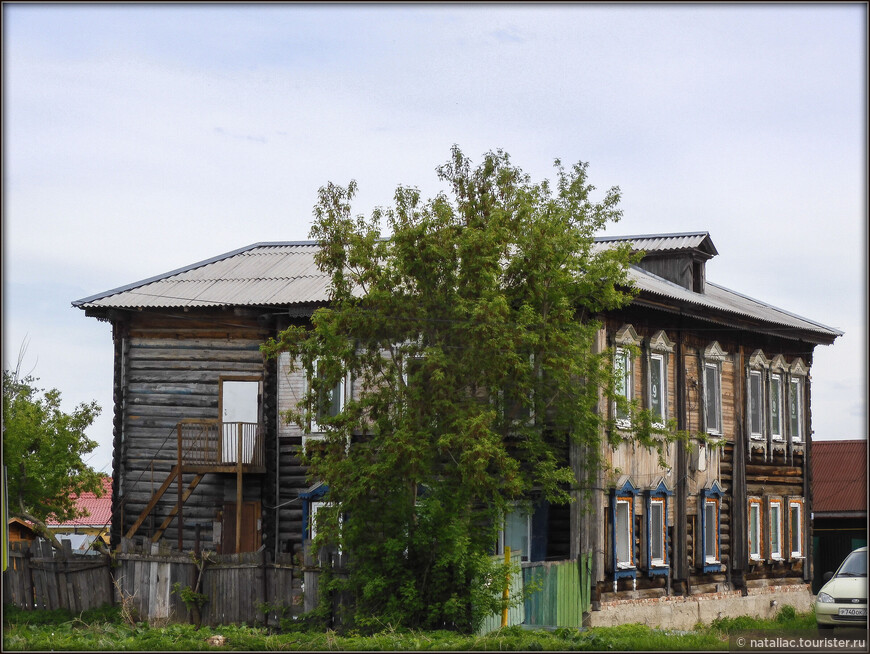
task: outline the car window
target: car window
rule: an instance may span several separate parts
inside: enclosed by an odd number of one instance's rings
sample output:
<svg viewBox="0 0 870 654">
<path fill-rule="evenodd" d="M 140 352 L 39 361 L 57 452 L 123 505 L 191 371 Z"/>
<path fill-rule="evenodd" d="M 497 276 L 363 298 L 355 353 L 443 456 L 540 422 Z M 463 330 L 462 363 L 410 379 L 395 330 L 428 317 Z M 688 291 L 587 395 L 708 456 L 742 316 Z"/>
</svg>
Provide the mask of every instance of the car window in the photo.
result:
<svg viewBox="0 0 870 654">
<path fill-rule="evenodd" d="M 855 551 L 849 554 L 837 572 L 836 577 L 854 577 L 858 576 L 867 577 L 867 552 L 866 551 Z"/>
</svg>

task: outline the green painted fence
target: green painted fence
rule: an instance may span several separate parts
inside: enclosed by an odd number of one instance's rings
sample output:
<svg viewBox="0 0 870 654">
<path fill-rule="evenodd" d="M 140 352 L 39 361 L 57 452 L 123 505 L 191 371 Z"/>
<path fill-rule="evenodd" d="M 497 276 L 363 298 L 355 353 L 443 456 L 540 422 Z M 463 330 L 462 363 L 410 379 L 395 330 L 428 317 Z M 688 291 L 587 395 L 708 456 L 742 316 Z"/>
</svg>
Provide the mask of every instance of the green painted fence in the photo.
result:
<svg viewBox="0 0 870 654">
<path fill-rule="evenodd" d="M 520 569 L 521 559 L 521 551 L 516 551 L 511 553 L 511 564 L 516 567 L 517 572 L 511 575 L 511 580 L 509 593 L 509 597 L 515 598 L 521 595 L 523 590 L 523 575 Z M 502 626 L 502 614 L 498 613 L 485 618 L 477 633 L 482 635 L 498 629 Z M 508 614 L 507 627 L 524 623 L 524 607 L 522 603 L 516 603 L 508 609 Z M 498 562 L 504 562 L 504 556 L 497 556 L 493 558 Z"/>
<path fill-rule="evenodd" d="M 582 627 L 583 613 L 590 610 L 591 596 L 591 554 L 584 554 L 577 560 L 528 563 L 523 565 L 523 583 L 526 588 L 533 584 L 538 588 L 525 601 L 525 624 L 539 626 Z"/>
</svg>

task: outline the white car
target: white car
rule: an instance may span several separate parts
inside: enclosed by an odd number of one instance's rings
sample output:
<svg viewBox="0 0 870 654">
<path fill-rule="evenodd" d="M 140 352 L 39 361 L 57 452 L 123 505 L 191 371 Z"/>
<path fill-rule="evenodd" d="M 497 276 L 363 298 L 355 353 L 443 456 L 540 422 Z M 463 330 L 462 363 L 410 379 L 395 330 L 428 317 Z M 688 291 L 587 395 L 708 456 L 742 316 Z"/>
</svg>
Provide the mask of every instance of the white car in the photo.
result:
<svg viewBox="0 0 870 654">
<path fill-rule="evenodd" d="M 848 555 L 834 574 L 828 572 L 823 577 L 826 581 L 818 593 L 815 603 L 816 622 L 819 628 L 847 627 L 867 628 L 868 589 L 867 546 L 855 550 Z"/>
</svg>

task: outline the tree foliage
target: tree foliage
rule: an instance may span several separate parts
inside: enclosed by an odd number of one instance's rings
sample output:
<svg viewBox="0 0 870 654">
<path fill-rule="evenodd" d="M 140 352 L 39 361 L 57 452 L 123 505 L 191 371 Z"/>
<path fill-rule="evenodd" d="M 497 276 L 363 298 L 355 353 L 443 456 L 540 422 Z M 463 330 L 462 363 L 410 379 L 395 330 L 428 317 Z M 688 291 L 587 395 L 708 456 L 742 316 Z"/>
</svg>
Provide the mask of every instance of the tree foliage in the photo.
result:
<svg viewBox="0 0 870 654">
<path fill-rule="evenodd" d="M 46 519 L 54 518 L 61 522 L 79 517 L 73 496 L 90 491 L 102 496 L 103 488 L 100 475 L 86 464 L 83 457 L 95 449 L 98 443 L 86 436 L 85 431 L 100 413 L 100 408 L 95 402 L 79 404 L 70 414 L 61 410 L 61 394 L 57 389 L 43 390 L 35 385 L 38 380 L 30 376 L 20 377 L 17 371 L 3 371 L 3 459 L 7 470 L 9 514 L 30 521 L 39 533 L 53 542 L 56 547 L 61 546 L 45 526 Z"/>
<path fill-rule="evenodd" d="M 477 167 L 455 146 L 449 161 L 436 170 L 449 189 L 424 202 L 416 188 L 398 187 L 392 207 L 375 210 L 370 218 L 351 214 L 356 185 L 321 187 L 311 234 L 321 244 L 316 263 L 331 279 L 331 306 L 316 311 L 309 326 L 292 326 L 263 347 L 270 356 L 285 350 L 308 377 L 307 393 L 286 417 L 309 430 L 312 418 L 327 426 L 323 439 L 309 444 L 304 455 L 312 479 L 326 482 L 333 511 L 319 511 L 318 537 L 337 539 L 350 553 L 349 587 L 355 598 L 357 627 L 371 620 L 412 627 L 470 629 L 502 593 L 491 555 L 501 518 L 516 503 L 540 498 L 555 503 L 569 503 L 601 466 L 602 439 L 623 439 L 598 409 L 602 393 L 617 402 L 612 357 L 596 348 L 600 313 L 625 306 L 633 296 L 627 272 L 633 256 L 627 246 L 597 248 L 592 238 L 621 217 L 619 188 L 611 188 L 596 202 L 584 162 L 566 169 L 556 160 L 556 182 L 533 183 L 502 151 L 488 153 Z M 353 397 L 333 416 L 328 409 L 338 382 L 353 379 Z M 649 421 L 637 420 L 645 445 L 658 444 Z M 571 470 L 568 447 L 583 451 L 579 471 Z M 338 513 L 346 516 L 339 530 Z"/>
</svg>

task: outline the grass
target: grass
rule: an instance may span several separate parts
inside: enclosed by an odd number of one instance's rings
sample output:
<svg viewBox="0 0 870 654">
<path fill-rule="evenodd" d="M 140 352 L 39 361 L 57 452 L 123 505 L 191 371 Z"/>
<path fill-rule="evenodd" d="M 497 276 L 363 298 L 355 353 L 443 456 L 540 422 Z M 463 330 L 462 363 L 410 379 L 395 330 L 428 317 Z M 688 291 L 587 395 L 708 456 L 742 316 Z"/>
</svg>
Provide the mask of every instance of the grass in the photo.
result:
<svg viewBox="0 0 870 654">
<path fill-rule="evenodd" d="M 557 650 L 616 651 L 697 651 L 728 650 L 728 636 L 738 631 L 765 629 L 811 629 L 816 627 L 813 613 L 796 614 L 791 607 L 784 607 L 773 621 L 744 616 L 718 619 L 709 626 L 700 625 L 689 632 L 662 630 L 636 624 L 592 628 L 583 630 L 564 628 L 548 631 L 509 627 L 484 636 L 470 636 L 444 631 L 431 632 L 388 630 L 370 636 L 340 635 L 335 632 L 278 633 L 263 627 L 234 626 L 204 627 L 198 630 L 188 624 L 171 624 L 161 627 L 151 627 L 145 623 L 129 624 L 121 620 L 119 608 L 96 609 L 74 616 L 64 611 L 23 611 L 6 606 L 4 610 L 3 650 L 107 651 L 198 651 L 207 650 L 314 651 L 337 650 L 378 651 L 476 650 L 549 651 Z M 225 639 L 221 646 L 209 644 L 208 638 L 220 635 Z"/>
</svg>

